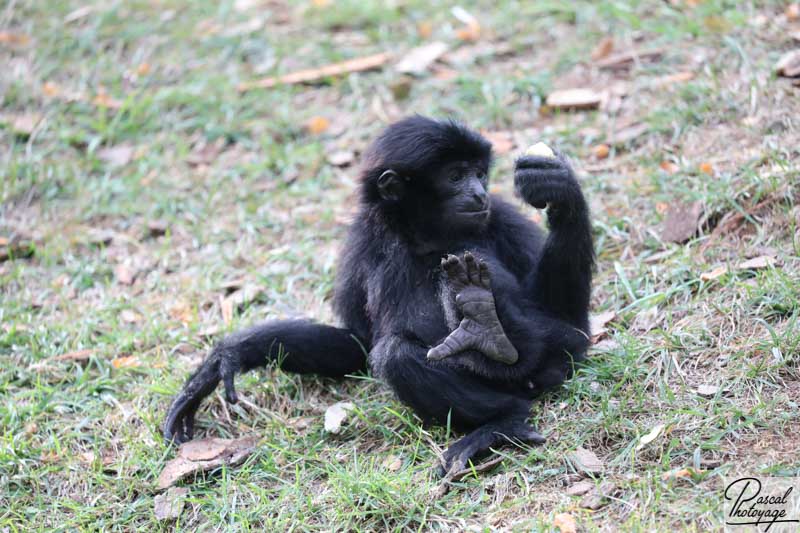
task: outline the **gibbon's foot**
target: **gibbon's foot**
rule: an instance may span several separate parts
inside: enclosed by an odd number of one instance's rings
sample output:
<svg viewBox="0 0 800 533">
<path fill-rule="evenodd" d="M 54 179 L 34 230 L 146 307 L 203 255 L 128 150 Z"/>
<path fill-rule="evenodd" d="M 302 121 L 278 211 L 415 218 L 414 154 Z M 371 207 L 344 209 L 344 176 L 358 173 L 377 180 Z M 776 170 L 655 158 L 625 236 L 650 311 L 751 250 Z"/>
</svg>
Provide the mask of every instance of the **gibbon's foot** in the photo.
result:
<svg viewBox="0 0 800 533">
<path fill-rule="evenodd" d="M 431 360 L 441 360 L 452 355 L 471 349 L 482 353 L 490 359 L 510 365 L 518 361 L 518 352 L 506 335 L 497 315 L 493 294 L 491 290 L 491 280 L 488 265 L 484 261 L 476 259 L 469 251 L 461 258 L 449 254 L 442 262 L 442 268 L 450 288 L 456 295 L 456 307 L 464 317 L 457 328 L 440 344 L 428 351 L 427 358 Z"/>
<path fill-rule="evenodd" d="M 439 465 L 437 472 L 442 477 L 451 477 L 467 468 L 470 460 L 475 459 L 486 454 L 492 448 L 510 443 L 543 444 L 547 439 L 525 420 L 525 414 L 520 417 L 514 417 L 485 425 L 466 435 L 446 449 L 442 456 L 443 464 Z"/>
</svg>

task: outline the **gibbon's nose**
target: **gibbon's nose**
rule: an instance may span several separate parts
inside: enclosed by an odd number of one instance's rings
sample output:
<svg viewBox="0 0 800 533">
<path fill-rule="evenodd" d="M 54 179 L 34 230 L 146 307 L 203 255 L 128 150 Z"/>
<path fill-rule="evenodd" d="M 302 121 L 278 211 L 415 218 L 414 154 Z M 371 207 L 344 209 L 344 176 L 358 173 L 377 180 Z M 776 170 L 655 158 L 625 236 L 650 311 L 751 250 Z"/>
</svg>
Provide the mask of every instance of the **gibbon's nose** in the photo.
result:
<svg viewBox="0 0 800 533">
<path fill-rule="evenodd" d="M 485 210 L 488 206 L 488 196 L 485 191 L 480 190 L 473 190 L 472 194 L 472 198 L 476 206 L 481 210 Z"/>
</svg>

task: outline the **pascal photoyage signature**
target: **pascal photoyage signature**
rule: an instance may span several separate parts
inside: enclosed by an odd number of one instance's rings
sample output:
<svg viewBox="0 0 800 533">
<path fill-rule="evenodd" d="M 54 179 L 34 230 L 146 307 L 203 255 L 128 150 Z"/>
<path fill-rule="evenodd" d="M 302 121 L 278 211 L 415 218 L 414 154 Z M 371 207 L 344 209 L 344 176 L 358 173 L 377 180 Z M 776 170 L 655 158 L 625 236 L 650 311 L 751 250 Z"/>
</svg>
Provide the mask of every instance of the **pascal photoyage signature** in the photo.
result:
<svg viewBox="0 0 800 533">
<path fill-rule="evenodd" d="M 765 525 L 765 531 L 769 530 L 771 526 L 777 523 L 796 523 L 800 522 L 797 518 L 787 518 L 786 508 L 794 487 L 789 487 L 781 494 L 761 494 L 762 484 L 757 478 L 746 477 L 730 482 L 724 492 L 725 499 L 734 502 L 726 518 L 726 525 L 752 525 L 756 526 Z"/>
</svg>

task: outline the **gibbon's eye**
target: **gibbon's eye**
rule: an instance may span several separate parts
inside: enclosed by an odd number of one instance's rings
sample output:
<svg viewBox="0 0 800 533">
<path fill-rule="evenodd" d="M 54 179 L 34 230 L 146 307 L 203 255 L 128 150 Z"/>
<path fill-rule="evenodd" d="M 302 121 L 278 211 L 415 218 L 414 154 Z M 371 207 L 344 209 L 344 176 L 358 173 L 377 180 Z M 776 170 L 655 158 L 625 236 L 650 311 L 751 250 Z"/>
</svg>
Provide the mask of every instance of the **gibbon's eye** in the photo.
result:
<svg viewBox="0 0 800 533">
<path fill-rule="evenodd" d="M 449 175 L 449 180 L 454 183 L 458 182 L 462 180 L 464 176 L 464 173 L 459 169 L 452 171 Z"/>
</svg>

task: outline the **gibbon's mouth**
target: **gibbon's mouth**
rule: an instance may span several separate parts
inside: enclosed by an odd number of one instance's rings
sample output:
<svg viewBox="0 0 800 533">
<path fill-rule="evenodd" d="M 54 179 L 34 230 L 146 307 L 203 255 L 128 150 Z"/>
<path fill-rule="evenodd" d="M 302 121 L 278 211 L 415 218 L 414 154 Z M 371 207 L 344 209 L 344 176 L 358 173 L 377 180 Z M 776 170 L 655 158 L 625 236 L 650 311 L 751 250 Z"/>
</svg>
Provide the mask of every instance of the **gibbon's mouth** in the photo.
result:
<svg viewBox="0 0 800 533">
<path fill-rule="evenodd" d="M 481 210 L 469 210 L 461 211 L 460 214 L 471 217 L 488 217 L 490 212 L 489 208 Z"/>
</svg>

